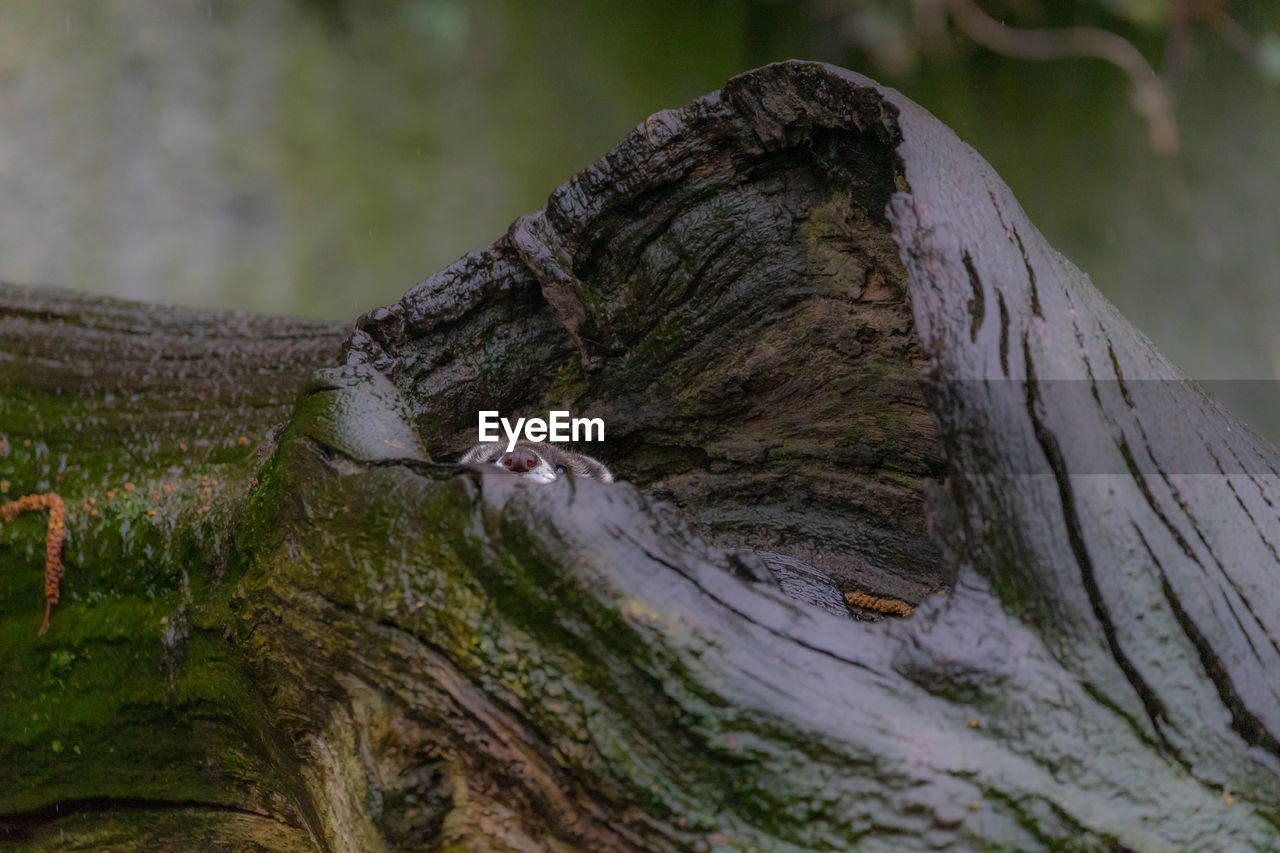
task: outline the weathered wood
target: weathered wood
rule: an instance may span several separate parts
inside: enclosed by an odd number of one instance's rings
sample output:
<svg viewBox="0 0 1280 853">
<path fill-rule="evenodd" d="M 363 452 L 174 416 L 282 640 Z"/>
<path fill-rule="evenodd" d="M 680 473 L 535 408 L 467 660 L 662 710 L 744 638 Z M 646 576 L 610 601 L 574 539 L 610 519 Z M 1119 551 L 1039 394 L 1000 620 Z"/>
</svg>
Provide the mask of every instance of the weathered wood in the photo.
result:
<svg viewBox="0 0 1280 853">
<path fill-rule="evenodd" d="M 191 843 L 229 842 L 244 850 L 255 840 L 272 850 L 315 849 L 296 817 L 296 786 L 270 746 L 271 734 L 257 712 L 257 688 L 242 677 L 238 656 L 224 639 L 232 530 L 270 443 L 269 431 L 290 415 L 301 382 L 316 368 L 340 358 L 344 324 L 144 305 L 59 291 L 0 285 L 0 499 L 53 490 L 65 497 L 68 510 L 61 602 L 52 608 L 49 631 L 41 638 L 44 518 L 30 514 L 0 528 L 0 767 L 0 847 L 69 850 L 191 849 Z"/>
<path fill-rule="evenodd" d="M 5 664 L 0 764 L 20 763 L 30 784 L 0 791 L 0 824 L 20 844 L 51 850 L 63 833 L 178 850 L 182 836 L 162 815 L 193 808 L 207 837 L 277 849 L 696 850 L 1189 850 L 1272 849 L 1280 838 L 1275 577 L 1280 458 L 1187 381 L 1038 235 L 989 166 L 936 121 L 894 91 L 830 66 L 791 62 L 750 72 L 683 109 L 655 115 L 487 250 L 474 253 L 358 323 L 341 365 L 317 371 L 335 330 L 309 329 L 319 348 L 277 353 L 278 390 L 301 389 L 282 433 L 266 442 L 260 469 L 246 451 L 228 463 L 242 481 L 204 519 L 198 490 L 174 499 L 170 543 L 186 543 L 180 559 L 143 563 L 131 588 L 96 578 L 138 555 L 136 541 L 110 548 L 83 507 L 110 476 L 65 473 L 56 484 L 71 506 L 67 588 L 99 596 L 56 609 L 49 635 L 36 641 L 39 577 L 35 525 L 3 529 L 5 642 L 21 651 Z M 625 482 L 527 486 L 504 474 L 437 464 L 470 443 L 477 408 L 529 415 L 553 407 L 606 418 L 606 461 Z M 841 592 L 860 587 L 924 602 L 911 618 L 874 623 L 846 620 L 749 580 L 752 548 L 823 570 Z M 0 346 L 4 417 L 49 405 L 43 377 L 11 368 L 23 344 L 6 336 Z M 20 490 L 42 488 L 14 439 L 56 423 L 43 414 L 8 432 L 13 451 L 0 469 Z M 142 661 L 122 692 L 99 674 L 122 653 Z M 150 756 L 135 736 L 147 720 L 169 727 Z M 103 394 L 86 381 L 72 399 L 98 400 L 102 429 L 114 429 Z M 189 404 L 230 428 L 218 396 Z M 146 503 L 112 509 L 108 525 L 142 518 Z M 87 748 L 34 753 L 69 731 Z M 55 806 L 88 802 L 94 817 L 63 818 Z M 208 472 L 195 465 L 174 480 L 201 489 Z M 133 744 L 118 763 L 102 752 L 116 742 Z M 110 620 L 127 608 L 141 616 L 120 630 Z M 216 346 L 192 362 L 209 376 Z M 110 461 L 119 431 L 96 451 Z"/>
</svg>

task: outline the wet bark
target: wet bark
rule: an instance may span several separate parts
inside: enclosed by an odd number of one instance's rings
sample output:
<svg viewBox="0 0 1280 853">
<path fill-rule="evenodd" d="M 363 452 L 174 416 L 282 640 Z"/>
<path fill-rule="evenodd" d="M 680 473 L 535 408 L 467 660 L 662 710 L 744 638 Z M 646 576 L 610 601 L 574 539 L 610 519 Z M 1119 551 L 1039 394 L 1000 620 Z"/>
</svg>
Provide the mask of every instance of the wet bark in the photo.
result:
<svg viewBox="0 0 1280 853">
<path fill-rule="evenodd" d="M 792 62 L 751 72 L 680 110 L 656 114 L 502 237 L 359 321 L 339 356 L 338 329 L 321 324 L 166 312 L 17 289 L 0 291 L 0 405 L 7 450 L 0 469 L 11 494 L 57 489 L 70 506 L 65 597 L 39 640 L 39 520 L 0 528 L 5 646 L 0 764 L 20 768 L 0 790 L 0 838 L 18 846 L 179 849 L 188 837 L 263 849 L 390 850 L 1272 849 L 1280 835 L 1276 558 L 1280 457 L 1183 377 L 1038 234 L 990 167 L 946 129 L 896 92 L 832 67 Z M 623 482 L 526 486 L 508 475 L 448 465 L 473 439 L 478 408 L 523 417 L 561 408 L 606 420 L 601 455 Z M 792 597 L 760 565 L 812 573 L 836 592 L 892 596 L 920 605 L 910 618 L 866 621 Z"/>
</svg>

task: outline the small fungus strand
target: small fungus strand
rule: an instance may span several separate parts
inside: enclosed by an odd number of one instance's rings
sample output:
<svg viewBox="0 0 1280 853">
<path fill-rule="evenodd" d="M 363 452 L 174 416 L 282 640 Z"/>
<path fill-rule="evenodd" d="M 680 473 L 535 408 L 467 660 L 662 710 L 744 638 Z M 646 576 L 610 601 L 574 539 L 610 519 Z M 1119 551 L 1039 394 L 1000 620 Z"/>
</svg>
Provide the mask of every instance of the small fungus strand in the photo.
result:
<svg viewBox="0 0 1280 853">
<path fill-rule="evenodd" d="M 846 601 L 852 605 L 882 613 L 906 617 L 913 613 L 913 607 L 905 601 L 886 597 L 876 597 L 860 591 L 853 591 L 845 594 Z"/>
<path fill-rule="evenodd" d="M 61 556 L 65 535 L 66 506 L 64 501 L 57 493 L 50 493 L 26 495 L 18 499 L 0 504 L 0 521 L 11 522 L 22 512 L 48 509 L 49 519 L 46 541 L 45 584 L 46 610 L 38 635 L 43 635 L 48 627 L 51 607 L 60 600 L 60 583 L 63 572 Z"/>
</svg>

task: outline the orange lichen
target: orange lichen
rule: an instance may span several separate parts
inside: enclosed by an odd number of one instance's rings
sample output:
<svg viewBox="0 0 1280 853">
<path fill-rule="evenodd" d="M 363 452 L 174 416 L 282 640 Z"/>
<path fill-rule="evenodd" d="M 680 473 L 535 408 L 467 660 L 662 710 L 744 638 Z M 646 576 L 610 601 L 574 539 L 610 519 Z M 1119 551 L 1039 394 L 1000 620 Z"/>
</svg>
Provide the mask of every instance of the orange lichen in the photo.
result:
<svg viewBox="0 0 1280 853">
<path fill-rule="evenodd" d="M 22 496 L 18 499 L 0 504 L 0 521 L 9 522 L 22 512 L 46 509 L 50 512 L 46 540 L 45 582 L 46 612 L 38 634 L 43 635 L 47 630 L 52 605 L 58 603 L 60 594 L 60 582 L 63 572 L 61 557 L 65 534 L 66 507 L 62 498 L 55 492 Z"/>
<path fill-rule="evenodd" d="M 846 601 L 852 605 L 886 614 L 901 616 L 910 616 L 913 612 L 913 607 L 905 601 L 893 598 L 872 596 L 860 591 L 853 591 L 845 594 Z"/>
</svg>

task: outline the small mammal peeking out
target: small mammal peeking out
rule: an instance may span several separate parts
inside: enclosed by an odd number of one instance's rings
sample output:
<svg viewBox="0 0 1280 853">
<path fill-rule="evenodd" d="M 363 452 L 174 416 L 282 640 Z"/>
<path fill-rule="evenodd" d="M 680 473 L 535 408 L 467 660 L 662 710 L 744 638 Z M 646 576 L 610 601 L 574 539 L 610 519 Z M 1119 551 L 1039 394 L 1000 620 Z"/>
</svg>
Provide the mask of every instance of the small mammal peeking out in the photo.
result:
<svg viewBox="0 0 1280 853">
<path fill-rule="evenodd" d="M 566 476 L 580 477 L 610 484 L 614 479 L 607 467 L 597 459 L 546 443 L 521 440 L 510 450 L 506 450 L 500 442 L 488 442 L 478 444 L 461 457 L 460 464 L 490 464 L 539 483 L 549 483 Z"/>
</svg>

